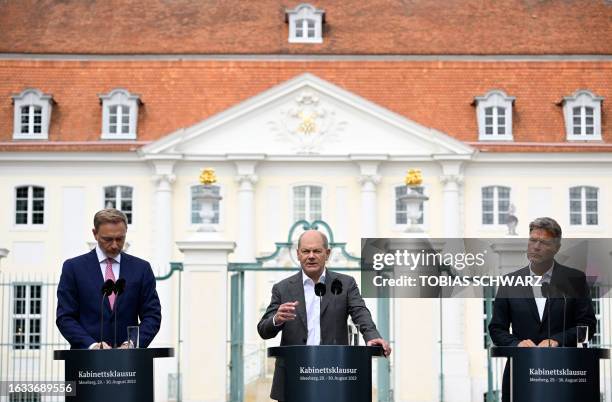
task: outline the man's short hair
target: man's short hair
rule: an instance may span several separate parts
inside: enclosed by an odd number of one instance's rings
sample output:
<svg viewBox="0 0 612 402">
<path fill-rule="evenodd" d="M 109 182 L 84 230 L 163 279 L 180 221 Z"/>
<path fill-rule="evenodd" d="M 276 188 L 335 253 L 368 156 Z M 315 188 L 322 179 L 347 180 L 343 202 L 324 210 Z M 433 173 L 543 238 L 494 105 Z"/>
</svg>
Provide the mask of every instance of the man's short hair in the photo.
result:
<svg viewBox="0 0 612 402">
<path fill-rule="evenodd" d="M 544 230 L 550 234 L 558 241 L 560 241 L 562 237 L 562 230 L 559 224 L 553 219 L 549 217 L 540 217 L 532 221 L 529 225 L 529 233 L 536 229 Z"/>
<path fill-rule="evenodd" d="M 322 232 L 318 231 L 316 232 L 319 233 L 323 241 L 323 245 L 324 249 L 328 249 L 329 248 L 329 244 L 327 236 Z M 306 232 L 306 231 L 299 236 L 297 246 L 298 250 L 300 247 L 300 245 L 302 238 Z"/>
<path fill-rule="evenodd" d="M 94 216 L 94 221 L 93 221 L 96 232 L 102 224 L 111 223 L 118 223 L 123 222 L 127 229 L 128 223 L 127 216 L 121 211 L 114 208 L 108 208 L 98 211 Z"/>
</svg>

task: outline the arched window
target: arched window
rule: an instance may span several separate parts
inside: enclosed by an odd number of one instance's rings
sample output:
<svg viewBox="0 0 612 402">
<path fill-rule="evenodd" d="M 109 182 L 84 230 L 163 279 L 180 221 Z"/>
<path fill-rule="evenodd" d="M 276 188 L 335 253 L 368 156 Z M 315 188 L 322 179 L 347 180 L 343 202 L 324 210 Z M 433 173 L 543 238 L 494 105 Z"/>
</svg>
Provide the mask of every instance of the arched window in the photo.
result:
<svg viewBox="0 0 612 402">
<path fill-rule="evenodd" d="M 130 94 L 127 90 L 121 89 L 114 89 L 108 94 L 99 96 L 102 102 L 102 139 L 111 139 L 115 140 L 124 139 L 137 139 L 137 130 L 138 108 L 141 103 L 138 95 Z"/>
<path fill-rule="evenodd" d="M 603 98 L 595 95 L 591 92 L 586 90 L 579 90 L 571 96 L 565 97 L 562 102 L 563 106 L 567 140 L 601 140 L 601 105 Z"/>
<path fill-rule="evenodd" d="M 319 10 L 308 4 L 300 4 L 294 9 L 290 10 L 286 10 L 286 19 L 289 24 L 289 43 L 322 43 L 322 25 L 324 22 L 325 11 Z"/>
<path fill-rule="evenodd" d="M 479 140 L 512 140 L 512 109 L 515 98 L 509 96 L 504 92 L 499 90 L 490 91 L 483 96 L 476 97 L 475 102 L 477 110 L 477 116 L 479 131 Z"/>
<path fill-rule="evenodd" d="M 51 95 L 46 95 L 36 89 L 27 89 L 17 95 L 13 96 L 14 110 L 14 120 L 13 139 L 48 139 L 50 118 L 51 114 L 53 99 Z"/>
</svg>

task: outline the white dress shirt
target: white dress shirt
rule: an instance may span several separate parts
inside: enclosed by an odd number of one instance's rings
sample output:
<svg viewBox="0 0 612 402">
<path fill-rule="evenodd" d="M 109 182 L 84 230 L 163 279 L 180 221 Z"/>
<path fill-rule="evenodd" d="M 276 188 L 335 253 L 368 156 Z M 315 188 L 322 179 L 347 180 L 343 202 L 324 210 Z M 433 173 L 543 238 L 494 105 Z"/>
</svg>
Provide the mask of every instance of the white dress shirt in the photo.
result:
<svg viewBox="0 0 612 402">
<path fill-rule="evenodd" d="M 96 250 L 97 258 L 99 262 L 102 275 L 103 278 L 105 278 L 107 261 L 107 257 L 105 253 L 100 249 L 99 245 L 96 245 L 95 250 Z M 114 258 L 114 262 L 112 264 L 112 270 L 116 281 L 119 277 L 120 269 L 120 264 L 121 254 L 119 254 Z M 89 349 L 92 349 L 98 345 L 98 341 L 89 346 Z"/>
<path fill-rule="evenodd" d="M 302 271 L 302 275 L 306 308 L 307 320 L 307 328 L 308 332 L 307 341 L 307 345 L 320 345 L 321 341 L 320 316 L 320 312 L 321 300 L 315 293 L 314 289 L 315 285 L 314 281 Z M 320 283 L 325 283 L 325 278 L 326 272 L 325 269 L 319 280 Z"/>
<path fill-rule="evenodd" d="M 99 245 L 96 245 L 96 252 L 103 278 L 105 278 L 107 259 L 108 258 L 104 252 L 100 249 Z M 112 270 L 115 278 L 115 282 L 118 278 L 119 280 L 120 266 L 121 254 L 119 254 L 113 258 L 115 260 L 112 264 Z"/>
<path fill-rule="evenodd" d="M 546 298 L 542 296 L 542 288 L 537 286 L 533 287 L 534 298 L 538 309 L 540 321 L 542 321 L 545 309 L 546 303 Z M 550 284 L 552 278 L 552 274 L 554 267 L 554 260 L 551 266 L 542 276 L 542 280 L 541 283 L 546 283 Z M 530 268 L 530 272 L 532 276 L 538 276 L 531 268 L 531 263 L 529 267 Z"/>
</svg>

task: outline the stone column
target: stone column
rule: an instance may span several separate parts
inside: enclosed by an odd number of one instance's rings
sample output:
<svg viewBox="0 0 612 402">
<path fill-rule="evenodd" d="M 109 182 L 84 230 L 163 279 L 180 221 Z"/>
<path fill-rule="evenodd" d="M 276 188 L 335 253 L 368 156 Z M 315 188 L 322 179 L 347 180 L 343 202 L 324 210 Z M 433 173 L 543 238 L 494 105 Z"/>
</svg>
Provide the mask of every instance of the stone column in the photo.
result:
<svg viewBox="0 0 612 402">
<path fill-rule="evenodd" d="M 216 233 L 204 233 L 200 232 L 187 240 L 176 243 L 181 252 L 184 253 L 182 330 L 184 341 L 181 355 L 183 379 L 182 396 L 184 401 L 217 402 L 226 401 L 227 393 L 228 354 L 227 333 L 228 309 L 227 273 L 228 255 L 235 249 L 235 242 L 221 240 Z"/>
<path fill-rule="evenodd" d="M 154 161 L 153 166 L 154 174 L 152 178 L 154 184 L 152 222 L 152 258 L 151 263 L 156 277 L 165 275 L 169 272 L 172 255 L 173 236 L 172 207 L 173 185 L 175 178 L 173 173 L 174 161 Z M 162 320 L 160 329 L 155 338 L 152 346 L 176 346 L 175 332 L 178 321 L 173 313 L 177 302 L 171 286 L 172 280 L 163 280 L 156 283 L 157 290 L 162 309 Z M 165 398 L 168 394 L 168 374 L 176 372 L 176 359 L 157 359 L 155 366 L 157 377 L 163 380 L 155 382 L 155 393 Z"/>
<path fill-rule="evenodd" d="M 378 213 L 377 204 L 377 186 L 380 182 L 380 177 L 378 174 L 378 162 L 359 162 L 360 171 L 360 175 L 358 179 L 361 186 L 361 237 L 376 237 L 378 230 L 378 226 L 377 217 Z"/>
<path fill-rule="evenodd" d="M 255 211 L 255 203 L 254 186 L 258 179 L 255 173 L 256 162 L 248 161 L 236 161 L 237 174 L 236 179 L 239 184 L 238 195 L 238 218 L 237 245 L 234 257 L 234 262 L 255 262 L 256 252 Z M 256 330 L 256 326 L 258 318 L 252 304 L 248 305 L 252 308 L 244 308 L 244 333 L 246 343 L 253 342 L 259 340 Z M 250 303 L 255 302 L 256 292 L 256 274 L 252 272 L 246 272 L 245 275 L 244 299 Z M 245 347 L 246 352 L 249 347 Z"/>
<path fill-rule="evenodd" d="M 442 329 L 443 353 L 443 358 L 445 401 L 452 402 L 471 402 L 471 383 L 469 367 L 469 357 L 465 347 L 465 319 L 466 307 L 464 299 L 456 298 L 441 299 Z M 444 223 L 443 232 L 445 238 L 460 238 L 463 234 L 463 228 L 461 227 L 462 217 L 460 198 L 460 188 L 463 183 L 462 167 L 463 161 L 442 161 L 442 174 L 439 179 L 443 185 L 443 205 Z"/>
</svg>

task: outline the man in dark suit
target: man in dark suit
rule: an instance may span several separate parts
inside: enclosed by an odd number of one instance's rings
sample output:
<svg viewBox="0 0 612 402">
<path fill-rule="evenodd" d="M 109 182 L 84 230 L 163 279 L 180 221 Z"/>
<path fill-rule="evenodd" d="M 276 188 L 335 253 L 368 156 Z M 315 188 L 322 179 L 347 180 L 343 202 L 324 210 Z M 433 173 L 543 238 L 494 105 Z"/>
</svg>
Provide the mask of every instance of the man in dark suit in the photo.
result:
<svg viewBox="0 0 612 402">
<path fill-rule="evenodd" d="M 258 324 L 258 332 L 263 339 L 271 339 L 282 330 L 281 345 L 310 345 L 331 344 L 346 345 L 348 341 L 347 319 L 349 314 L 360 330 L 368 345 L 381 345 L 387 357 L 391 352 L 389 344 L 381 337 L 361 296 L 353 277 L 325 270 L 325 266 L 330 254 L 327 237 L 322 233 L 315 230 L 303 232 L 298 241 L 297 255 L 302 268 L 300 272 L 274 285 L 270 304 Z M 281 361 L 277 359 L 270 398 L 280 401 L 284 399 L 284 368 Z M 321 301 L 315 296 L 314 289 L 316 283 L 324 283 L 327 289 Z M 342 292 L 337 295 L 333 295 L 330 288 L 335 281 L 341 284 Z"/>
<path fill-rule="evenodd" d="M 57 291 L 58 302 L 56 324 L 73 349 L 106 349 L 112 346 L 123 348 L 127 347 L 127 327 L 139 325 L 140 347 L 147 347 L 159 330 L 161 321 L 161 308 L 156 289 L 155 278 L 149 263 L 141 259 L 122 252 L 127 230 L 127 218 L 122 212 L 115 209 L 104 209 L 95 214 L 93 234 L 97 242 L 95 249 L 88 253 L 65 261 Z M 122 294 L 105 297 L 101 313 L 102 288 L 106 280 L 117 281 L 121 278 L 125 280 L 125 288 Z M 115 334 L 115 314 L 117 321 L 117 343 L 113 345 Z M 103 315 L 103 339 L 100 339 L 101 314 Z"/>
<path fill-rule="evenodd" d="M 527 256 L 530 264 L 509 276 L 542 276 L 542 281 L 549 290 L 549 299 L 544 298 L 541 288 L 521 287 L 500 287 L 495 299 L 492 319 L 489 326 L 490 337 L 496 346 L 541 347 L 576 346 L 577 340 L 576 327 L 580 325 L 588 326 L 591 337 L 596 327 L 596 321 L 584 272 L 558 264 L 553 258 L 560 249 L 561 229 L 557 222 L 550 218 L 539 218 L 530 223 Z M 502 402 L 508 402 L 510 391 L 508 363 L 504 371 L 502 391 Z M 565 332 L 563 331 L 564 317 L 563 316 L 565 303 Z"/>
</svg>

